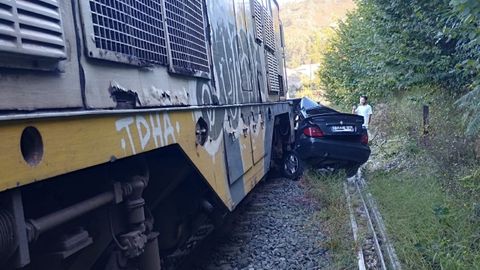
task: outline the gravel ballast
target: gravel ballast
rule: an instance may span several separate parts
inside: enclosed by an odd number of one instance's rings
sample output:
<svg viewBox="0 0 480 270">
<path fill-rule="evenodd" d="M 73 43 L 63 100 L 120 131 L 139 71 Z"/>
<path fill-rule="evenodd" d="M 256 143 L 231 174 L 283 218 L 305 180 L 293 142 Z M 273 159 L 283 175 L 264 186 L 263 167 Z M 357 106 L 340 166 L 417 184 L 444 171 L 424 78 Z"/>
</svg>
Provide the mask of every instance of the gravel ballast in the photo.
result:
<svg viewBox="0 0 480 270">
<path fill-rule="evenodd" d="M 221 236 L 213 239 L 210 250 L 204 251 L 192 268 L 201 270 L 208 269 L 328 269 L 329 261 L 328 253 L 322 244 L 325 238 L 321 230 L 320 220 L 315 215 L 319 206 L 315 201 L 308 196 L 307 190 L 302 181 L 296 182 L 282 178 L 271 178 L 258 185 L 245 201 L 239 205 Z"/>
</svg>

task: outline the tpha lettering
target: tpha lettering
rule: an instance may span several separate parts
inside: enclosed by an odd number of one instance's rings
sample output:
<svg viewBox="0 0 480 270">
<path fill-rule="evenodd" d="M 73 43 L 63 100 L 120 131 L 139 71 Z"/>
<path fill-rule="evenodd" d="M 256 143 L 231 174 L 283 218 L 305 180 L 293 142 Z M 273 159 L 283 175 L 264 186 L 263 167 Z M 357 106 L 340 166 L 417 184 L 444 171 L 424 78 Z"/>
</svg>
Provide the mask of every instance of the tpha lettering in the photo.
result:
<svg viewBox="0 0 480 270">
<path fill-rule="evenodd" d="M 167 145 L 170 143 L 176 143 L 175 130 L 167 113 L 163 113 L 163 117 L 158 113 L 145 116 L 128 117 L 120 119 L 116 121 L 116 129 L 119 133 L 123 131 L 127 134 L 125 139 L 125 135 L 121 140 L 121 147 L 125 152 L 127 148 L 127 144 L 129 145 L 133 154 L 137 154 L 136 143 L 140 142 L 141 150 L 145 150 L 149 143 L 153 140 L 155 147 L 159 147 Z M 179 129 L 178 122 L 177 124 L 177 129 Z"/>
</svg>

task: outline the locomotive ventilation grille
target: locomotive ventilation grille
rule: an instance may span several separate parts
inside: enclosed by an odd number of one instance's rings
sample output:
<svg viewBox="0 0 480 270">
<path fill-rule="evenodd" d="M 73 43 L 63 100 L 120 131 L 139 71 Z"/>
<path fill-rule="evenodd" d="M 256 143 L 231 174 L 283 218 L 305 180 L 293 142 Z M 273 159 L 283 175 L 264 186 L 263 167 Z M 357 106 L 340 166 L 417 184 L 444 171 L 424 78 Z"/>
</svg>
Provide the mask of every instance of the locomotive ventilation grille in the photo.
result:
<svg viewBox="0 0 480 270">
<path fill-rule="evenodd" d="M 171 50 L 172 64 L 174 69 L 188 73 L 193 73 L 197 71 L 205 72 L 209 72 L 209 65 L 207 53 L 205 31 L 205 24 L 203 16 L 203 0 L 165 0 L 166 13 L 170 46 Z"/>
<path fill-rule="evenodd" d="M 87 46 L 89 50 L 89 56 L 92 57 L 140 65 L 152 63 L 165 65 L 170 64 L 173 72 L 188 74 L 195 74 L 199 72 L 209 73 L 209 67 L 206 40 L 203 4 L 203 0 L 89 0 L 92 26 L 93 30 L 94 42 L 87 40 Z M 87 38 L 89 33 L 92 29 L 87 27 Z"/>
<path fill-rule="evenodd" d="M 261 3 L 257 0 L 253 0 L 254 19 L 255 31 L 255 37 L 258 42 L 263 42 L 263 20 L 262 18 L 264 9 Z"/>
<path fill-rule="evenodd" d="M 90 8 L 93 27 L 94 44 L 96 48 L 100 50 L 90 50 L 90 56 L 141 65 L 147 63 L 167 64 L 167 50 L 164 26 L 164 19 L 162 13 L 162 7 L 160 1 L 150 0 L 141 1 L 129 0 L 90 0 Z M 115 54 L 107 54 L 112 51 Z"/>
<path fill-rule="evenodd" d="M 267 52 L 266 51 L 267 56 L 268 72 L 268 77 L 269 87 L 270 85 L 269 91 L 274 92 L 280 92 L 279 72 L 278 71 L 278 62 L 276 57 L 273 53 Z"/>
<path fill-rule="evenodd" d="M 265 46 L 271 51 L 275 51 L 275 35 L 273 21 L 272 17 L 266 8 L 263 8 L 264 12 L 264 39 Z"/>
<path fill-rule="evenodd" d="M 34 1 L 20 0 L 0 0 L 0 52 L 37 56 L 58 59 L 63 59 L 66 57 L 65 52 L 65 42 L 63 32 L 59 7 L 57 0 L 38 0 Z"/>
</svg>

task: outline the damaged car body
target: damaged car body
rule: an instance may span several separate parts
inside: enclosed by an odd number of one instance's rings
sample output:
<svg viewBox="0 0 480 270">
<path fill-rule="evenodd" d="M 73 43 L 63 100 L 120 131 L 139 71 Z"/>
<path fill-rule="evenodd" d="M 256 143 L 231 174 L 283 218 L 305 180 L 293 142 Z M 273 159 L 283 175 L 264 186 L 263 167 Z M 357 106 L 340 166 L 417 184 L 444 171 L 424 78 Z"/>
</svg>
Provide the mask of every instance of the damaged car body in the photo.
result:
<svg viewBox="0 0 480 270">
<path fill-rule="evenodd" d="M 308 98 L 297 99 L 291 100 L 294 108 L 295 120 L 295 142 L 294 149 L 287 158 L 287 162 L 285 162 L 285 173 L 298 174 L 302 173 L 288 168 L 296 158 L 299 165 L 304 162 L 315 168 L 324 168 L 332 170 L 344 169 L 348 177 L 355 175 L 359 167 L 367 161 L 370 155 L 370 149 L 368 145 L 368 135 L 367 131 L 363 126 L 363 117 L 356 115 L 339 112 L 331 108 L 322 105 Z"/>
</svg>

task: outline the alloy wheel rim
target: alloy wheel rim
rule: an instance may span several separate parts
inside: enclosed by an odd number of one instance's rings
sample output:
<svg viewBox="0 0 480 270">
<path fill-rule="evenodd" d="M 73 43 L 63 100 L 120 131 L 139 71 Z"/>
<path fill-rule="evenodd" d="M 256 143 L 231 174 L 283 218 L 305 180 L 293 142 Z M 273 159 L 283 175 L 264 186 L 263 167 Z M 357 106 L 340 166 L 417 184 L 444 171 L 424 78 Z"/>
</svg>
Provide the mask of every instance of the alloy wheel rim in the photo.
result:
<svg viewBox="0 0 480 270">
<path fill-rule="evenodd" d="M 299 164 L 298 159 L 295 155 L 290 154 L 285 164 L 285 166 L 286 170 L 292 174 L 294 174 L 298 169 Z"/>
</svg>

